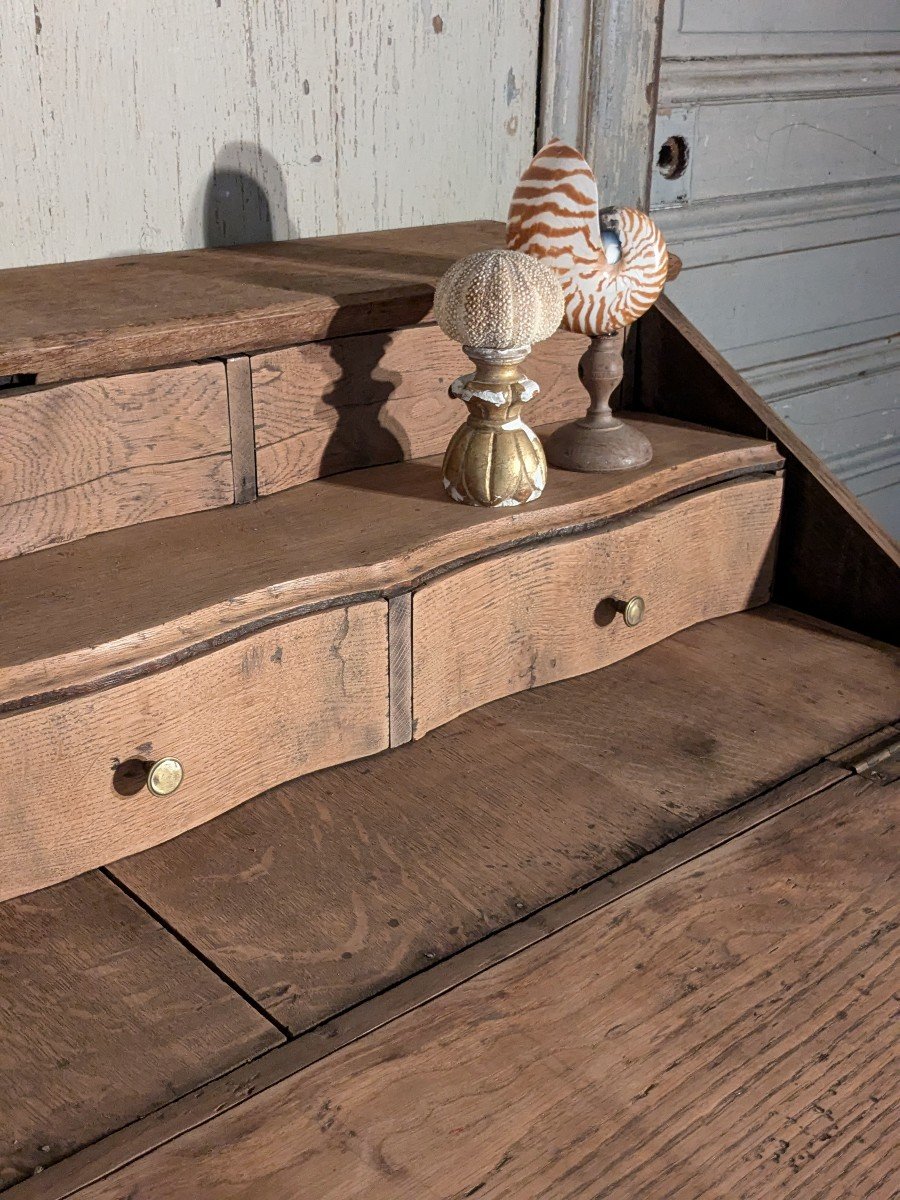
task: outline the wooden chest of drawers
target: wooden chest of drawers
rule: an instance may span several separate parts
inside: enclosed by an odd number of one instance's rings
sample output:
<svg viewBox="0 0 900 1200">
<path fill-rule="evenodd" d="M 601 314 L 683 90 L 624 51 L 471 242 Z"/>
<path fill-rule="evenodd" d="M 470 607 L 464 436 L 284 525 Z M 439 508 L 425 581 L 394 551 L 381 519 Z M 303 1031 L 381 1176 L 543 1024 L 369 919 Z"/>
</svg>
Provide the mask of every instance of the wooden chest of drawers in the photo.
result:
<svg viewBox="0 0 900 1200">
<path fill-rule="evenodd" d="M 632 1057 L 661 1128 L 705 1118 L 704 1102 L 682 1111 L 681 1094 L 706 1093 L 705 1031 L 721 995 L 716 1064 L 753 1040 L 774 974 L 817 968 L 819 936 L 830 938 L 843 835 L 823 826 L 824 868 L 797 840 L 811 801 L 823 793 L 826 812 L 869 812 L 873 837 L 889 827 L 871 794 L 889 757 L 896 701 L 897 552 L 800 443 L 664 299 L 636 327 L 624 400 L 655 449 L 650 466 L 617 476 L 552 471 L 542 498 L 520 509 L 476 510 L 448 501 L 440 484 L 440 452 L 463 414 L 445 392 L 466 361 L 429 320 L 432 284 L 452 260 L 499 239 L 498 226 L 489 223 L 3 273 L 0 285 L 0 577 L 0 1136 L 0 1183 L 14 1200 L 234 1197 L 473 1194 L 491 1181 L 524 1196 L 546 1195 L 556 1153 L 521 1167 L 518 1131 L 565 1123 L 578 1164 L 597 1133 L 594 1064 L 616 1054 L 639 997 L 661 1005 L 634 1026 Z M 528 364 L 544 390 L 532 411 L 542 437 L 585 406 L 575 370 L 583 339 L 559 333 Z M 883 890 L 867 877 L 864 830 L 853 840 L 851 916 L 866 895 L 865 970 L 874 969 Z M 797 1094 L 820 1086 L 801 1063 L 785 1088 L 767 1065 L 750 1081 L 753 1103 L 792 1119 Z M 749 910 L 786 930 L 777 972 L 745 970 Z M 671 1042 L 679 1103 L 666 1109 L 647 1048 Z M 708 886 L 696 859 L 731 867 L 751 901 Z M 784 861 L 756 829 L 783 817 L 794 832 Z M 579 922 L 578 947 L 611 946 L 603 960 L 560 952 L 558 934 Z M 724 905 L 725 959 L 715 935 L 683 938 L 679 923 L 717 921 Z M 503 1079 L 502 1113 L 479 1074 L 482 1056 Z M 745 1100 L 743 1085 L 717 1102 L 717 1121 Z M 699 1034 L 688 1054 L 669 1014 Z M 858 1029 L 872 1029 L 881 995 L 873 992 Z M 159 760 L 175 760 L 165 788 L 154 785 Z M 809 1037 L 830 1046 L 838 1034 L 817 1025 Z M 413 1161 L 420 1140 L 441 1168 Z M 784 884 L 800 862 L 804 888 Z M 690 999 L 700 970 L 709 994 Z"/>
<path fill-rule="evenodd" d="M 288 778 L 401 744 L 488 700 L 607 665 L 700 620 L 764 603 L 771 593 L 782 488 L 780 455 L 772 444 L 664 421 L 646 421 L 657 451 L 655 464 L 620 481 L 554 471 L 546 497 L 522 511 L 473 510 L 446 500 L 439 483 L 439 459 L 418 459 L 303 483 L 258 501 L 112 530 L 77 542 L 0 562 L 0 584 L 7 599 L 0 663 L 0 832 L 0 899 L 44 886 L 171 838 Z M 184 780 L 171 796 L 146 790 L 153 762 L 170 756 L 180 764 Z M 647 605 L 640 625 L 628 626 L 615 606 L 638 594 Z"/>
</svg>

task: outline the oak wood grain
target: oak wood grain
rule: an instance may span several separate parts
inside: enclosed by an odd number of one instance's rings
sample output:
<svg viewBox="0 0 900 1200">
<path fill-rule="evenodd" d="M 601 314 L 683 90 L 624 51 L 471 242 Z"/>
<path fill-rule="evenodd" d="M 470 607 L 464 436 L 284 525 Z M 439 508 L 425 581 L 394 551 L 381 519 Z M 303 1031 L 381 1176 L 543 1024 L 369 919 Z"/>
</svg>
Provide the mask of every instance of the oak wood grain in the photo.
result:
<svg viewBox="0 0 900 1200">
<path fill-rule="evenodd" d="M 781 479 L 770 476 L 734 481 L 668 503 L 609 526 L 601 532 L 548 542 L 466 567 L 426 584 L 413 597 L 413 728 L 416 738 L 467 710 L 499 697 L 605 666 L 700 621 L 764 603 L 771 589 L 782 488 Z M 638 595 L 647 605 L 640 625 L 628 627 L 614 605 Z"/>
<path fill-rule="evenodd" d="M 446 1200 L 476 1193 L 488 1200 L 555 1200 L 598 1193 L 616 1200 L 658 1194 L 663 1178 L 667 1200 L 694 1200 L 697 1195 L 834 1199 L 865 1195 L 886 1200 L 894 1193 L 890 1160 L 898 1097 L 892 1026 L 897 935 L 896 845 L 892 838 L 900 791 L 849 779 L 609 906 L 83 1190 L 84 1200 L 177 1200 L 195 1196 L 200 1183 L 210 1200 L 292 1200 L 300 1193 L 333 1200 Z"/>
<path fill-rule="evenodd" d="M 462 349 L 433 325 L 312 343 L 252 357 L 260 494 L 268 494 L 337 472 L 442 453 L 466 414 L 463 405 L 447 396 L 450 383 L 472 368 Z M 541 393 L 525 414 L 530 424 L 544 424 L 583 415 L 588 398 L 579 381 L 576 367 L 588 339 L 563 331 L 533 349 L 524 369 L 541 386 Z"/>
<path fill-rule="evenodd" d="M 896 601 L 900 586 L 900 548 L 804 442 L 664 296 L 638 324 L 639 381 L 633 407 L 746 435 L 774 439 L 786 457 L 784 512 L 775 580 L 775 594 L 779 602 L 892 643 L 900 643 L 900 610 Z"/>
<path fill-rule="evenodd" d="M 414 324 L 430 312 L 434 285 L 453 261 L 477 250 L 504 244 L 501 222 L 477 221 L 255 245 L 56 264 L 0 271 L 0 374 L 32 373 L 42 383 L 190 362 L 200 358 L 234 355 L 329 337 Z"/>
<path fill-rule="evenodd" d="M 0 391 L 0 559 L 78 539 L 104 530 L 212 508 L 232 503 L 230 442 L 225 372 L 221 363 L 206 363 L 168 370 L 86 381 L 36 390 Z"/>
<path fill-rule="evenodd" d="M 277 1029 L 102 875 L 94 873 L 0 907 L 0 1190 L 177 1097 L 283 1040 Z"/>
<path fill-rule="evenodd" d="M 289 777 L 383 749 L 388 745 L 387 603 L 376 601 L 315 614 L 257 634 L 181 665 L 175 673 L 162 673 L 46 708 L 0 718 L 0 899 L 43 887 L 176 835 Z M 124 787 L 119 764 L 151 762 L 170 755 L 180 760 L 185 778 L 178 791 L 165 798 L 152 797 L 132 771 Z"/>
<path fill-rule="evenodd" d="M 825 760 L 633 862 L 554 902 L 487 938 L 467 946 L 457 954 L 374 995 L 370 999 L 263 1054 L 253 1062 L 239 1066 L 157 1111 L 73 1154 L 40 1177 L 20 1184 L 13 1200 L 59 1200 L 190 1129 L 217 1116 L 431 1000 L 579 920 L 603 909 L 666 873 L 693 860 L 848 776 L 848 770 Z"/>
<path fill-rule="evenodd" d="M 681 835 L 896 717 L 898 655 L 767 607 L 697 625 L 601 671 L 499 700 L 384 756 L 291 782 L 173 841 L 113 866 L 114 874 L 180 930 L 283 1024 L 298 1032 L 367 998 Z M 790 662 L 792 684 L 785 686 L 784 664 Z"/>
<path fill-rule="evenodd" d="M 234 493 L 234 503 L 239 504 L 251 502 L 257 496 L 257 468 L 255 446 L 252 380 L 249 357 L 239 355 L 230 357 L 225 362 L 227 386 Z"/>
<path fill-rule="evenodd" d="M 440 483 L 440 459 L 420 460 L 334 476 L 243 505 L 111 531 L 71 546 L 0 562 L 0 593 L 4 598 L 4 618 L 0 626 L 0 709 L 89 687 L 170 662 L 267 621 L 283 619 L 302 606 L 345 603 L 345 597 L 402 590 L 447 564 L 586 523 L 598 523 L 734 474 L 775 469 L 781 460 L 772 445 L 652 418 L 642 424 L 654 445 L 653 466 L 613 478 L 552 471 L 544 496 L 519 510 L 478 510 L 449 501 Z"/>
<path fill-rule="evenodd" d="M 390 743 L 392 747 L 407 743 L 412 737 L 412 595 L 408 591 L 390 598 L 388 613 L 389 680 L 390 696 Z"/>
</svg>

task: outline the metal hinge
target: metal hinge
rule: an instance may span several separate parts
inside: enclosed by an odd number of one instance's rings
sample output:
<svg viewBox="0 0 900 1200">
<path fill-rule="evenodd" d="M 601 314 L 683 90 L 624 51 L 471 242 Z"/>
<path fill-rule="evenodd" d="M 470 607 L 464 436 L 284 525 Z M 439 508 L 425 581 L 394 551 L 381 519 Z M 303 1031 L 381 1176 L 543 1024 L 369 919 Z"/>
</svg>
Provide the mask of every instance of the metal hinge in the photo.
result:
<svg viewBox="0 0 900 1200">
<path fill-rule="evenodd" d="M 893 729 L 880 741 L 876 741 L 854 755 L 850 754 L 841 760 L 843 765 L 857 774 L 882 784 L 894 782 L 900 777 L 900 735 Z"/>
</svg>

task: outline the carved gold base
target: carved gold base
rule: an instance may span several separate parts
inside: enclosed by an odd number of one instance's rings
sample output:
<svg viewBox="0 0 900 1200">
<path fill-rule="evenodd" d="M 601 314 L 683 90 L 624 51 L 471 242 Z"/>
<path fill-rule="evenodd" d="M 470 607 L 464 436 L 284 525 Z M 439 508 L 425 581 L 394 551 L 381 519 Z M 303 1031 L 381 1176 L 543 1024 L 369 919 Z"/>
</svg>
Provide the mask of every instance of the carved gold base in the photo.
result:
<svg viewBox="0 0 900 1200">
<path fill-rule="evenodd" d="M 464 401 L 469 409 L 468 419 L 451 438 L 443 462 L 443 484 L 454 501 L 477 506 L 500 507 L 520 505 L 538 498 L 545 487 L 547 470 L 545 454 L 537 435 L 521 420 L 521 409 L 538 391 L 537 385 L 522 374 L 519 365 L 531 350 L 528 346 L 506 351 L 476 350 L 465 346 L 465 351 L 476 367 L 475 371 L 455 381 L 450 392 Z"/>
</svg>

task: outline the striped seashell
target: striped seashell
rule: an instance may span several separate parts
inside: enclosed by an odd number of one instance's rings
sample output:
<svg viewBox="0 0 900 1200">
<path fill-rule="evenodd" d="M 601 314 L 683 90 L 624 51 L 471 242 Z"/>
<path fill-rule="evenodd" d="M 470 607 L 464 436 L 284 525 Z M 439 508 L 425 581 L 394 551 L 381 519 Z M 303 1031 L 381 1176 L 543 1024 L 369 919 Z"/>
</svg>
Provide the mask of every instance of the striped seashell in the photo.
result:
<svg viewBox="0 0 900 1200">
<path fill-rule="evenodd" d="M 577 150 L 555 139 L 538 152 L 522 176 L 514 192 L 507 220 L 507 246 L 547 261 L 561 275 L 565 300 L 564 324 L 571 330 L 592 336 L 611 333 L 635 321 L 656 301 L 666 281 L 668 254 L 660 229 L 645 213 L 629 208 L 599 210 L 597 183 L 588 163 Z"/>
<path fill-rule="evenodd" d="M 493 249 L 474 253 L 453 264 L 437 283 L 434 299 L 434 313 L 438 324 L 447 336 L 465 346 L 502 350 L 531 345 L 550 337 L 558 328 L 563 318 L 563 297 L 559 279 L 555 273 L 533 257 L 507 249 Z"/>
</svg>

